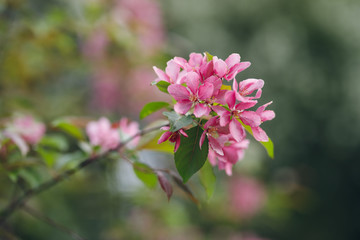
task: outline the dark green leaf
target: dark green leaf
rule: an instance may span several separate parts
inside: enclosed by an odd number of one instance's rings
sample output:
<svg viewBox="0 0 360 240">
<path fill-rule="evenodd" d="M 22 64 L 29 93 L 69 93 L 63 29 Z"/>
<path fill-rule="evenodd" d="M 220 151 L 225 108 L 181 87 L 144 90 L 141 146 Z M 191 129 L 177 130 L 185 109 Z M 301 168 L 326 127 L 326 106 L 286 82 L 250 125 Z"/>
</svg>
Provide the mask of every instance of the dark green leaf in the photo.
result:
<svg viewBox="0 0 360 240">
<path fill-rule="evenodd" d="M 207 199 L 210 199 L 212 196 L 214 192 L 216 183 L 216 176 L 214 175 L 213 168 L 209 162 L 210 161 L 206 161 L 204 165 L 200 170 L 199 174 L 200 178 L 200 181 L 203 186 L 205 190 L 207 195 Z"/>
<path fill-rule="evenodd" d="M 147 104 L 143 107 L 143 108 L 140 113 L 140 119 L 142 119 L 155 112 L 165 107 L 169 106 L 169 103 L 165 102 L 151 102 Z"/>
<path fill-rule="evenodd" d="M 168 119 L 170 123 L 170 130 L 171 132 L 175 132 L 193 123 L 193 120 L 191 116 L 180 115 L 173 111 L 174 112 L 163 112 L 163 116 L 164 115 L 169 118 Z"/>
<path fill-rule="evenodd" d="M 167 91 L 168 86 L 170 86 L 170 83 L 165 81 L 160 81 L 156 83 L 156 85 L 160 91 L 165 92 L 163 93 L 168 93 L 168 89 Z"/>
<path fill-rule="evenodd" d="M 181 136 L 181 141 L 180 146 L 175 155 L 175 161 L 176 167 L 184 182 L 187 182 L 189 178 L 199 170 L 204 164 L 208 156 L 208 141 L 207 136 L 200 150 L 199 142 L 201 135 L 204 131 L 198 126 L 186 131 L 188 137 Z"/>
<path fill-rule="evenodd" d="M 133 166 L 134 171 L 136 175 L 146 186 L 150 188 L 154 188 L 156 186 L 157 182 L 157 176 L 154 172 L 150 167 L 143 163 L 135 162 Z"/>
</svg>

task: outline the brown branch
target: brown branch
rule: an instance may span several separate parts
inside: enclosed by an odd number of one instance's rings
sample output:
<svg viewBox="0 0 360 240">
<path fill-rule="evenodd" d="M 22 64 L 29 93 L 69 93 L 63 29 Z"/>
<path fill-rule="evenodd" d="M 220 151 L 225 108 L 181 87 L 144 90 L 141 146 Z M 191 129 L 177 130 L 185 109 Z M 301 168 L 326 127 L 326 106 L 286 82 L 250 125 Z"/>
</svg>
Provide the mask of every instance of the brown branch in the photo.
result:
<svg viewBox="0 0 360 240">
<path fill-rule="evenodd" d="M 22 209 L 27 213 L 33 217 L 42 221 L 65 233 L 72 237 L 73 239 L 80 240 L 86 240 L 86 239 L 80 236 L 80 235 L 68 228 L 63 225 L 56 222 L 50 218 L 42 214 L 35 210 L 24 204 L 23 206 L 22 204 Z"/>
<path fill-rule="evenodd" d="M 82 162 L 74 168 L 70 169 L 55 177 L 45 182 L 34 188 L 28 190 L 22 195 L 13 201 L 4 209 L 0 213 L 0 226 L 19 208 L 23 206 L 28 199 L 45 191 L 56 185 L 79 171 L 85 167 L 107 156 L 109 153 L 118 151 L 128 144 L 130 142 L 137 137 L 142 136 L 150 132 L 157 130 L 165 125 L 160 126 L 147 129 L 140 131 L 126 141 L 122 142 L 114 149 L 110 150 L 98 155 L 92 156 Z"/>
</svg>

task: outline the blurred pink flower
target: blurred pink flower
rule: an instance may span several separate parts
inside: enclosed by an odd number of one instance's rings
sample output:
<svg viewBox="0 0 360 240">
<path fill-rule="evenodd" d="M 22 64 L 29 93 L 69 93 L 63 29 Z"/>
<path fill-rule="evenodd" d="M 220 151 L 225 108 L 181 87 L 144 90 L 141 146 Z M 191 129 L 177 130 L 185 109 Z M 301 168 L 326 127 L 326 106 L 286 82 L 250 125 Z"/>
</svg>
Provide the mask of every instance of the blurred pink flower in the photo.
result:
<svg viewBox="0 0 360 240">
<path fill-rule="evenodd" d="M 119 133 L 117 129 L 112 127 L 111 123 L 107 118 L 103 117 L 96 121 L 92 121 L 87 124 L 86 128 L 86 132 L 89 138 L 91 145 L 96 146 L 101 146 L 101 151 L 105 151 L 113 149 L 117 147 L 120 141 L 120 137 Z"/>
<path fill-rule="evenodd" d="M 122 118 L 119 123 L 120 137 L 121 141 L 124 142 L 128 140 L 130 138 L 134 136 L 140 132 L 139 125 L 138 123 L 133 121 L 133 122 L 130 121 L 126 118 Z M 137 137 L 136 137 L 128 143 L 126 145 L 127 148 L 132 149 L 136 147 L 140 140 L 140 136 L 139 136 Z"/>
<path fill-rule="evenodd" d="M 8 130 L 9 130 L 19 135 L 29 144 L 37 144 L 41 139 L 45 133 L 46 129 L 45 125 L 41 122 L 37 122 L 32 116 L 28 115 L 27 116 L 23 116 L 15 118 L 13 122 L 8 126 Z"/>
<path fill-rule="evenodd" d="M 260 182 L 253 178 L 245 177 L 236 177 L 231 179 L 229 186 L 229 205 L 230 211 L 241 218 L 246 219 L 253 217 L 263 206 L 265 202 L 266 198 L 266 193 L 264 188 Z"/>
<path fill-rule="evenodd" d="M 104 56 L 106 53 L 106 48 L 109 42 L 108 36 L 107 36 L 105 31 L 102 29 L 97 29 L 86 39 L 82 47 L 82 51 L 85 56 L 91 61 L 96 60 L 101 60 Z"/>
<path fill-rule="evenodd" d="M 162 20 L 162 16 L 160 8 L 157 2 L 153 0 L 118 0 L 114 11 L 114 15 L 116 19 L 120 22 L 124 22 L 130 29 L 139 39 L 139 47 L 145 52 L 150 54 L 161 47 L 164 42 L 164 29 Z"/>
</svg>

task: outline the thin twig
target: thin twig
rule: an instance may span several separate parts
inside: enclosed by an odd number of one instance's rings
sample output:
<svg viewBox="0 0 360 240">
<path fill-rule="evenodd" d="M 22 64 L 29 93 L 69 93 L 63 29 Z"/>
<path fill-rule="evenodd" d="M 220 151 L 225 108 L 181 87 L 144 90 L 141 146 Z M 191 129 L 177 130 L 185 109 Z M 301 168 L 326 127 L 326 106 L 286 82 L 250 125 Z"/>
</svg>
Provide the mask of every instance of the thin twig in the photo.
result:
<svg viewBox="0 0 360 240">
<path fill-rule="evenodd" d="M 39 194 L 47 190 L 61 182 L 76 173 L 80 170 L 89 165 L 107 156 L 109 153 L 118 151 L 128 144 L 130 142 L 137 137 L 142 136 L 150 132 L 157 130 L 165 125 L 161 125 L 163 126 L 158 126 L 140 131 L 136 134 L 125 141 L 120 143 L 117 147 L 111 150 L 105 152 L 101 154 L 92 156 L 82 162 L 74 168 L 70 169 L 55 177 L 45 182 L 34 188 L 28 190 L 22 195 L 13 201 L 4 209 L 0 213 L 0 226 L 19 208 L 29 199 L 34 196 Z"/>
<path fill-rule="evenodd" d="M 33 209 L 28 206 L 24 204 L 23 206 L 22 204 L 22 209 L 27 213 L 33 217 L 42 221 L 65 233 L 72 237 L 73 239 L 80 240 L 86 240 L 86 239 L 80 236 L 80 235 L 73 231 L 63 225 L 56 222 L 50 218 Z"/>
</svg>

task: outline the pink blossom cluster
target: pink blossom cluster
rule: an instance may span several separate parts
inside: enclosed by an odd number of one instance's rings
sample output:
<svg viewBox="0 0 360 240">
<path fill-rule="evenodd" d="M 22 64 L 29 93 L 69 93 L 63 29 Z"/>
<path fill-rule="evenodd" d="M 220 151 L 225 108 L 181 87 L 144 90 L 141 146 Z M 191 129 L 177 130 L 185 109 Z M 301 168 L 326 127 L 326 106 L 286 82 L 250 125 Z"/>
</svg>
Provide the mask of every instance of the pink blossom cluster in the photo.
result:
<svg viewBox="0 0 360 240">
<path fill-rule="evenodd" d="M 12 142 L 17 145 L 23 155 L 27 154 L 29 150 L 29 145 L 34 145 L 38 143 L 42 138 L 46 132 L 46 128 L 44 124 L 35 120 L 32 116 L 28 115 L 23 115 L 15 117 L 11 122 L 7 123 L 5 129 L 2 134 L 7 138 L 11 139 Z"/>
<path fill-rule="evenodd" d="M 167 62 L 165 71 L 153 66 L 154 70 L 158 77 L 154 82 L 165 81 L 170 84 L 167 89 L 169 94 L 175 99 L 174 111 L 182 115 L 194 115 L 204 131 L 200 140 L 200 148 L 206 136 L 209 141 L 209 152 L 208 159 L 212 165 L 218 165 L 219 169 L 224 169 L 228 175 L 232 175 L 232 166 L 238 161 L 243 158 L 244 152 L 250 142 L 246 138 L 245 125 L 251 128 L 254 137 L 257 141 L 266 142 L 269 140 L 265 131 L 260 127 L 263 122 L 271 120 L 275 117 L 275 113 L 265 108 L 273 102 L 267 103 L 252 111 L 261 96 L 264 84 L 264 80 L 251 78 L 238 82 L 235 77 L 239 73 L 246 69 L 250 66 L 250 62 L 240 62 L 240 54 L 231 54 L 225 61 L 215 56 L 213 58 L 210 54 L 191 53 L 188 60 L 180 57 L 176 57 Z M 175 152 L 180 144 L 180 133 L 166 133 L 160 138 L 159 143 L 168 140 L 176 142 Z M 232 88 L 224 83 L 233 81 Z M 179 130 L 182 135 L 185 135 Z"/>
<path fill-rule="evenodd" d="M 138 123 L 134 122 L 129 122 L 129 119 L 123 118 L 118 122 L 112 124 L 106 117 L 102 117 L 97 121 L 92 121 L 87 124 L 86 128 L 86 132 L 89 138 L 91 146 L 100 146 L 102 152 L 115 149 L 121 142 L 126 142 L 132 137 L 139 133 L 139 127 Z M 136 137 L 130 141 L 126 146 L 127 148 L 131 149 L 136 147 L 141 137 Z"/>
</svg>

